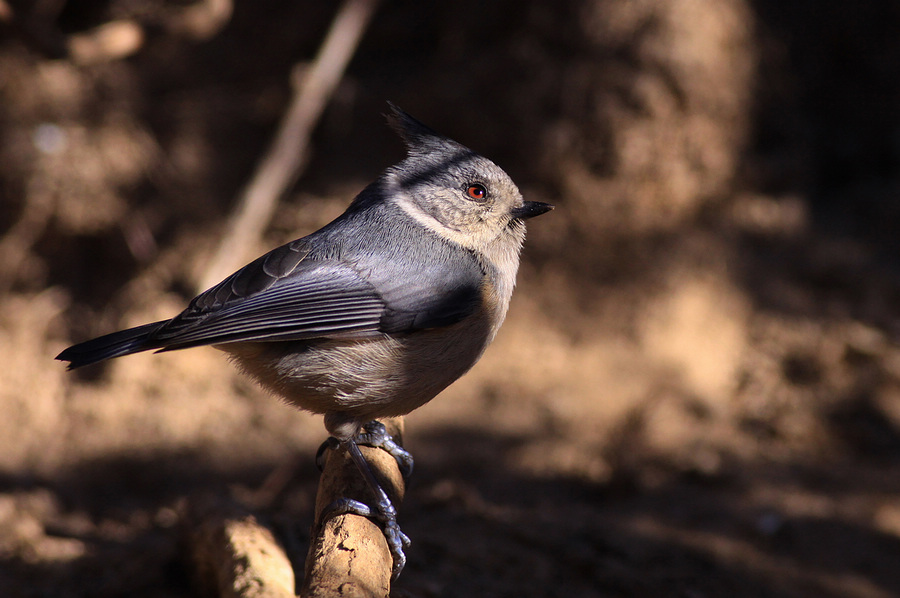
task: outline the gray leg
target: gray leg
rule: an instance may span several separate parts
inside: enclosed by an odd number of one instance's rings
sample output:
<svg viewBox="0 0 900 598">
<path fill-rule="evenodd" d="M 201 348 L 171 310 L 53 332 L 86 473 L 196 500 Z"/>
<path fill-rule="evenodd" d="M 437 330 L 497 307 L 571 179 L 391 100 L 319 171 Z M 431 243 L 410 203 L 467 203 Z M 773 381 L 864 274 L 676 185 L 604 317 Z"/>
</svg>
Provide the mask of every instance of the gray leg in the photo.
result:
<svg viewBox="0 0 900 598">
<path fill-rule="evenodd" d="M 327 507 L 320 520 L 324 521 L 336 515 L 351 513 L 376 520 L 381 523 L 386 540 L 393 558 L 392 579 L 396 579 L 406 564 L 404 549 L 410 545 L 411 541 L 401 530 L 397 522 L 396 510 L 387 494 L 376 478 L 358 445 L 363 444 L 384 449 L 396 459 L 405 480 L 411 473 L 413 464 L 411 455 L 394 442 L 380 422 L 370 422 L 357 437 L 346 441 L 348 453 L 376 498 L 375 506 L 370 506 L 356 500 L 347 498 L 339 499 Z M 341 444 L 335 438 L 329 438 L 318 450 L 316 460 L 321 469 L 323 452 L 330 448 L 336 448 Z"/>
<path fill-rule="evenodd" d="M 357 444 L 382 449 L 395 458 L 404 481 L 408 483 L 413 471 L 414 460 L 410 452 L 399 446 L 387 432 L 385 426 L 377 421 L 373 420 L 365 425 L 356 438 Z M 321 472 L 324 467 L 324 453 L 330 449 L 337 449 L 340 445 L 340 441 L 333 437 L 329 437 L 318 448 L 315 459 L 316 464 Z"/>
</svg>

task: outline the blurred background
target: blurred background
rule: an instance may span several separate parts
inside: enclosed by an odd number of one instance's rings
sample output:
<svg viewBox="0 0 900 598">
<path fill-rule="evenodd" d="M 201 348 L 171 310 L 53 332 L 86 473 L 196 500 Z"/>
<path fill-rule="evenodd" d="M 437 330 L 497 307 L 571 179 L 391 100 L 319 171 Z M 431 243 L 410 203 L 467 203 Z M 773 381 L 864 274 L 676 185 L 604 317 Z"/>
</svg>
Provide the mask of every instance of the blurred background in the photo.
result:
<svg viewBox="0 0 900 598">
<path fill-rule="evenodd" d="M 387 99 L 503 166 L 529 199 L 556 203 L 556 211 L 532 222 L 508 321 L 478 367 L 407 420 L 407 441 L 418 467 L 399 521 L 414 542 L 397 596 L 497 596 L 886 597 L 900 595 L 900 280 L 900 4 L 891 0 L 603 0 L 418 2 L 382 1 L 313 135 L 305 171 L 282 199 L 254 255 L 314 230 L 340 213 L 363 186 L 403 156 L 403 147 L 383 122 Z M 339 5 L 311 0 L 82 0 L 0 0 L 0 565 L 4 596 L 195 596 L 181 538 L 183 504 L 192 495 L 254 497 L 275 471 L 291 473 L 256 511 L 276 529 L 297 564 L 304 559 L 317 477 L 312 455 L 324 436 L 321 418 L 294 411 L 252 386 L 213 349 L 135 356 L 71 373 L 52 358 L 65 346 L 103 333 L 175 315 L 195 293 L 245 184 L 251 178 L 292 97 L 291 77 L 314 57 Z"/>
</svg>

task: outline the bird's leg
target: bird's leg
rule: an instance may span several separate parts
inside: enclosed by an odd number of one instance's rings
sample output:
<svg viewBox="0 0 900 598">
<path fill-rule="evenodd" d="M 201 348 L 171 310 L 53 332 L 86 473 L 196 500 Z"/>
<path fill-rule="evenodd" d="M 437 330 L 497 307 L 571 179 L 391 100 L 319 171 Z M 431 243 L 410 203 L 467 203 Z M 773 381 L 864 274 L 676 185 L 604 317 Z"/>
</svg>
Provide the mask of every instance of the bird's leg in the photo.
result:
<svg viewBox="0 0 900 598">
<path fill-rule="evenodd" d="M 364 425 L 356 437 L 357 444 L 383 449 L 396 460 L 404 481 L 408 482 L 413 472 L 414 460 L 411 453 L 398 445 L 387 432 L 386 428 L 381 422 L 374 420 Z M 333 437 L 329 437 L 319 447 L 316 454 L 315 461 L 320 471 L 324 469 L 324 455 L 326 450 L 337 449 L 340 445 L 340 441 Z"/>
<path fill-rule="evenodd" d="M 321 522 L 338 515 L 350 513 L 377 520 L 381 524 L 388 546 L 393 558 L 392 579 L 396 579 L 406 564 L 404 548 L 410 545 L 410 539 L 401 530 L 397 522 L 397 512 L 387 493 L 378 481 L 371 468 L 359 448 L 359 444 L 381 448 L 393 456 L 397 461 L 405 481 L 411 473 L 413 461 L 411 455 L 394 442 L 382 424 L 373 421 L 366 425 L 358 435 L 342 443 L 336 439 L 330 438 L 320 447 L 316 459 L 321 468 L 325 450 L 343 445 L 376 498 L 375 504 L 371 506 L 354 499 L 346 498 L 339 499 L 325 508 L 321 516 Z"/>
</svg>

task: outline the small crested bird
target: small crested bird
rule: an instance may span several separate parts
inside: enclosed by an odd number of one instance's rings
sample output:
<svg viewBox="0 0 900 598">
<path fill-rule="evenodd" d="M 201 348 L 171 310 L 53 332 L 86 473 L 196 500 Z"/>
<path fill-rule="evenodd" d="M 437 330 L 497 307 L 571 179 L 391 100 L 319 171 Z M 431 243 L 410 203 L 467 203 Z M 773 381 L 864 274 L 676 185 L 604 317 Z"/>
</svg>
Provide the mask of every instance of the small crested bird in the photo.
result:
<svg viewBox="0 0 900 598">
<path fill-rule="evenodd" d="M 314 233 L 272 250 L 193 299 L 175 318 L 116 332 L 69 347 L 57 356 L 73 369 L 116 357 L 149 350 L 166 351 L 209 345 L 226 352 L 239 368 L 269 390 L 299 408 L 323 415 L 328 434 L 344 445 L 365 476 L 368 468 L 356 442 L 383 446 L 404 462 L 409 456 L 390 441 L 374 418 L 404 415 L 432 399 L 476 364 L 504 321 L 514 287 L 527 220 L 553 209 L 549 204 L 525 200 L 509 176 L 493 162 L 432 130 L 393 105 L 387 119 L 408 146 L 408 157 L 389 168 L 359 194 L 341 216 Z M 374 484 L 379 501 L 374 510 L 353 501 L 343 501 L 334 512 L 360 512 L 380 519 L 394 558 L 395 577 L 406 562 L 402 547 L 410 542 L 397 526 L 395 512 L 384 490 Z"/>
</svg>

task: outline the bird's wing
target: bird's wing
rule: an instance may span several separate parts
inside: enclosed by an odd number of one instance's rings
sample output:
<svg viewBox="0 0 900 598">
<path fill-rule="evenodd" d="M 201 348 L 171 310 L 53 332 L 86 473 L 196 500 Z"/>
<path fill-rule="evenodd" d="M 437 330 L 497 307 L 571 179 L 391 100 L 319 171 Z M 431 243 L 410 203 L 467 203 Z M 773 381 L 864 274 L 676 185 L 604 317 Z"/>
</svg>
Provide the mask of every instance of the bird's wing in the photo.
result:
<svg viewBox="0 0 900 598">
<path fill-rule="evenodd" d="M 452 270 L 418 256 L 419 266 L 410 277 L 411 267 L 402 265 L 405 259 L 396 255 L 389 261 L 371 254 L 346 259 L 311 257 L 308 241 L 300 239 L 271 251 L 195 298 L 184 312 L 150 334 L 150 345 L 166 350 L 242 341 L 275 341 L 323 338 L 367 338 L 383 333 L 393 334 L 451 325 L 476 311 L 480 305 L 482 272 L 475 260 L 467 258 Z"/>
<path fill-rule="evenodd" d="M 336 260 L 307 260 L 308 247 L 302 239 L 278 248 L 256 260 L 194 299 L 187 309 L 152 334 L 151 343 L 164 350 L 202 345 L 254 340 L 267 341 L 353 336 L 363 337 L 376 334 L 386 304 L 373 285 L 351 267 Z"/>
<path fill-rule="evenodd" d="M 468 261 L 456 261 L 453 269 L 442 266 L 431 268 L 424 266 L 415 271 L 415 276 L 398 276 L 390 280 L 378 280 L 378 288 L 387 301 L 380 328 L 383 332 L 392 333 L 438 328 L 451 325 L 465 318 L 478 310 L 482 302 L 482 287 L 483 273 L 474 260 Z"/>
</svg>

